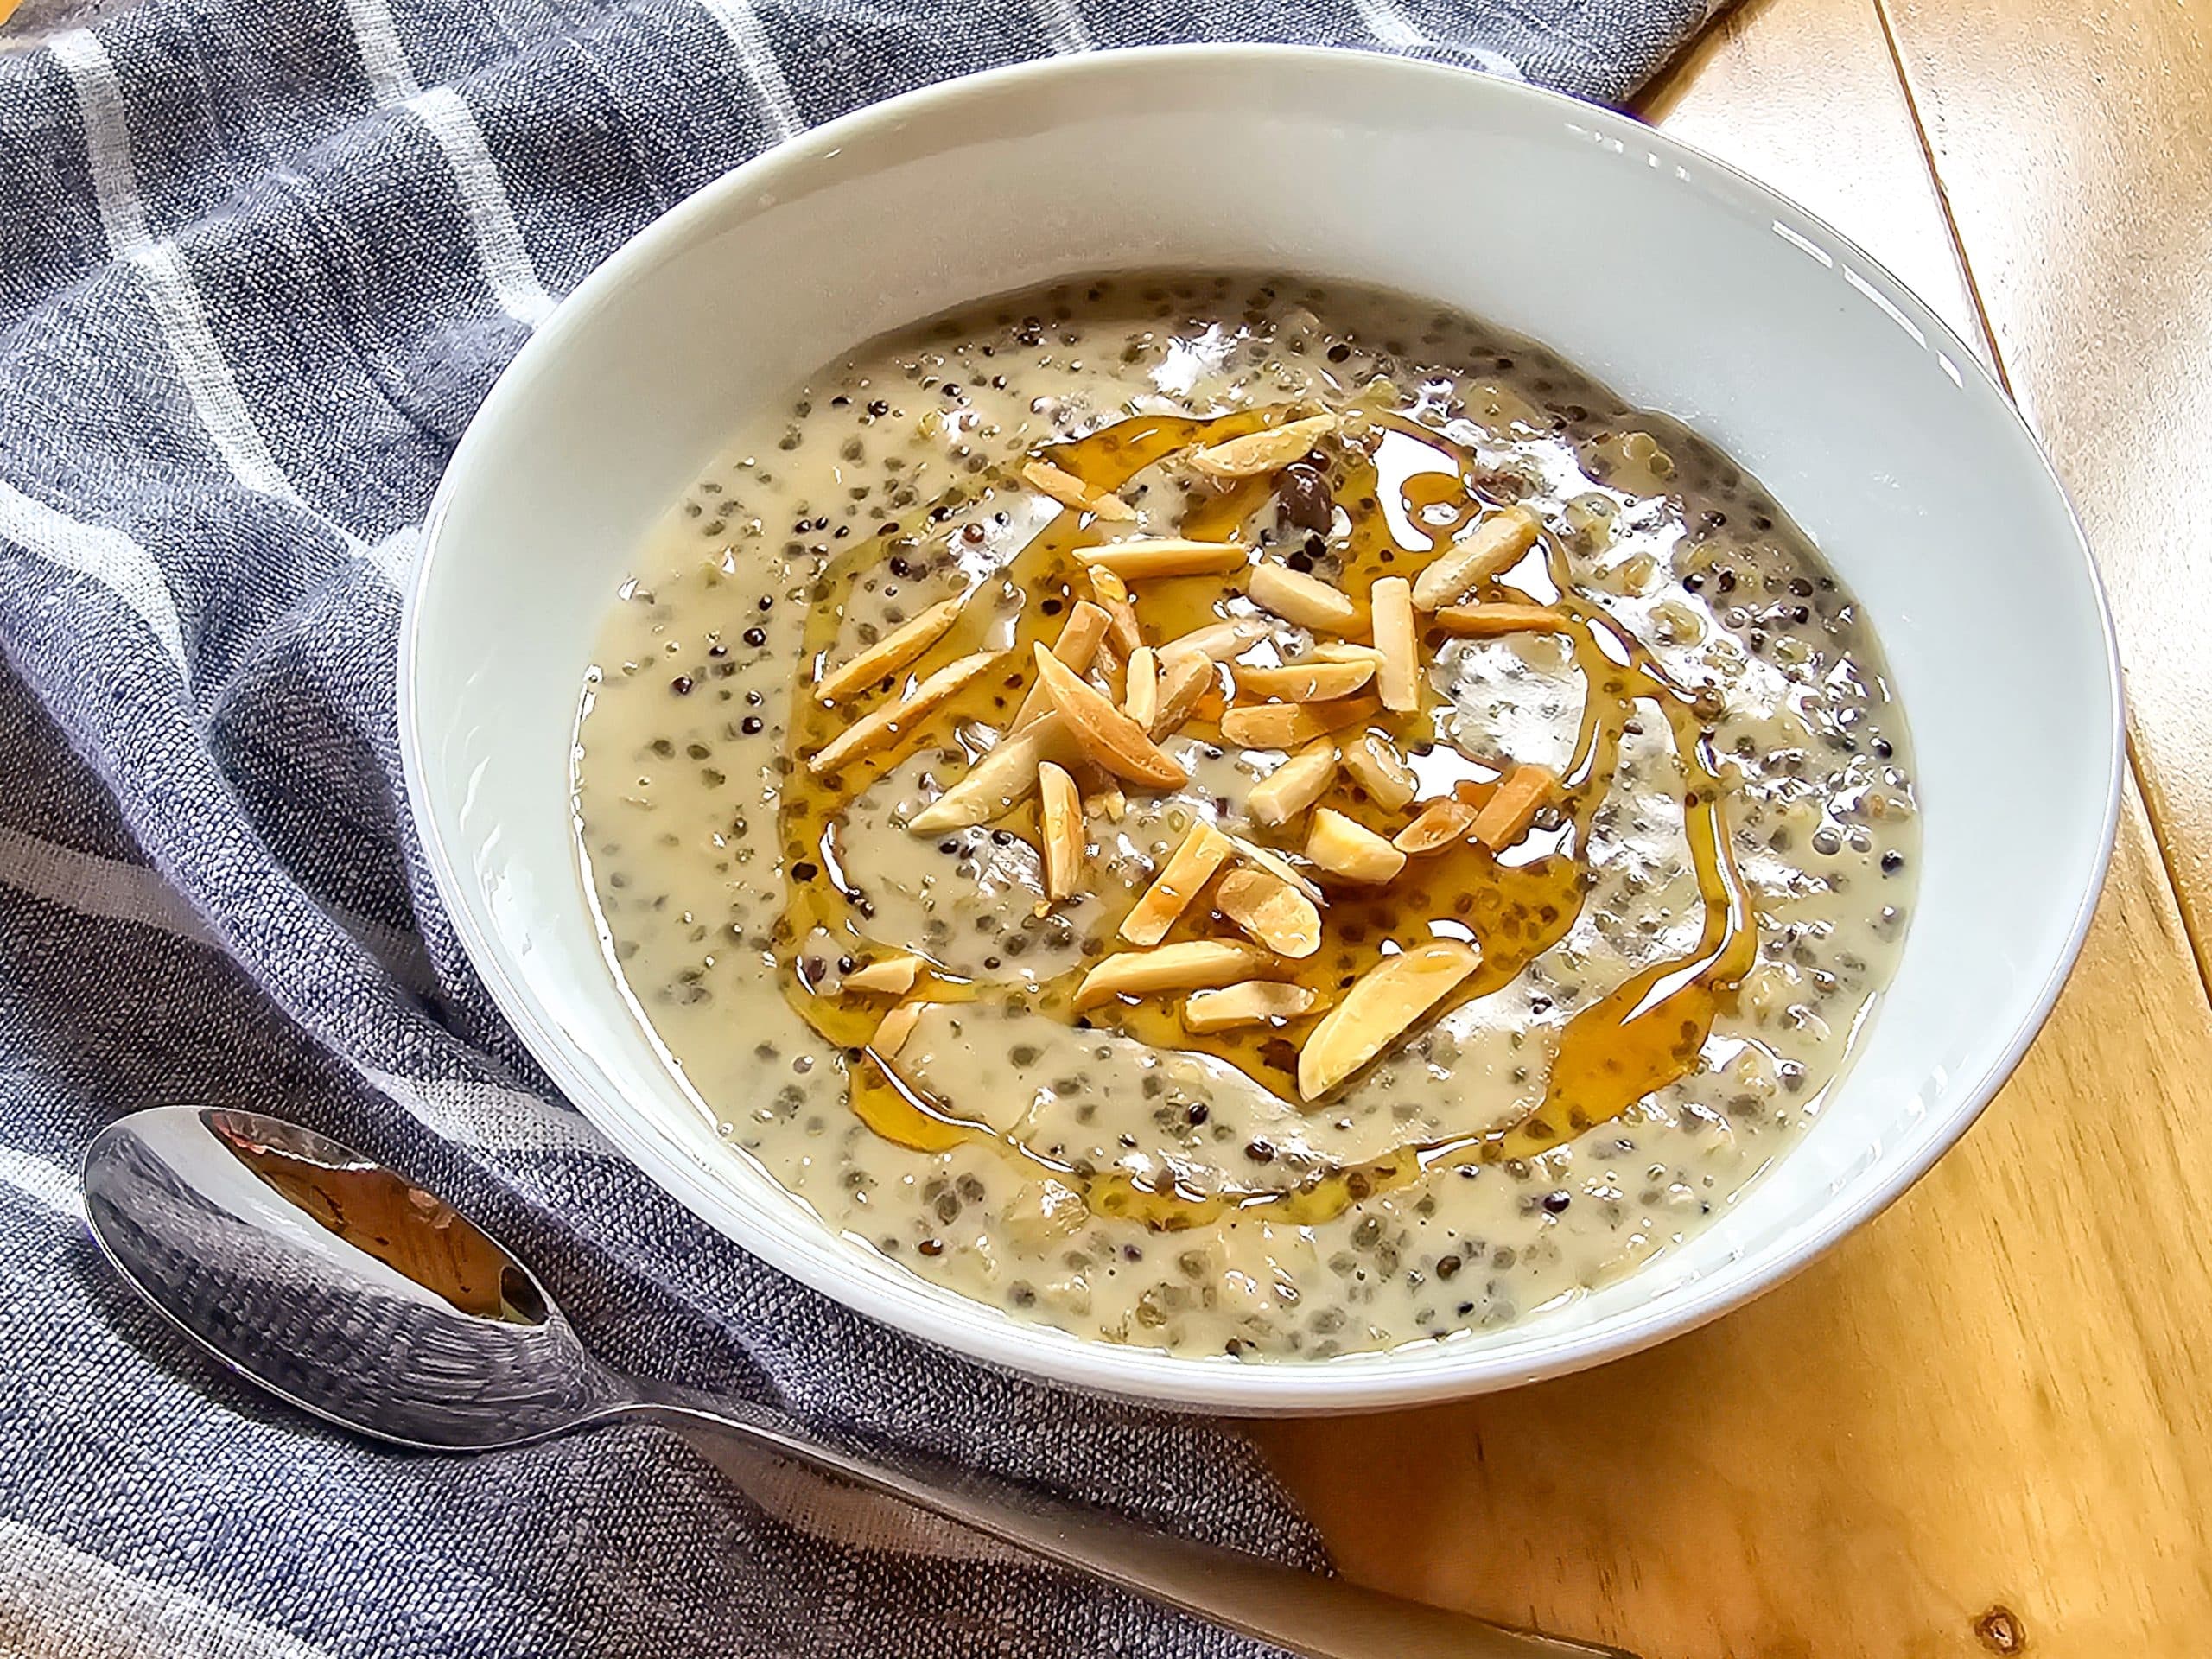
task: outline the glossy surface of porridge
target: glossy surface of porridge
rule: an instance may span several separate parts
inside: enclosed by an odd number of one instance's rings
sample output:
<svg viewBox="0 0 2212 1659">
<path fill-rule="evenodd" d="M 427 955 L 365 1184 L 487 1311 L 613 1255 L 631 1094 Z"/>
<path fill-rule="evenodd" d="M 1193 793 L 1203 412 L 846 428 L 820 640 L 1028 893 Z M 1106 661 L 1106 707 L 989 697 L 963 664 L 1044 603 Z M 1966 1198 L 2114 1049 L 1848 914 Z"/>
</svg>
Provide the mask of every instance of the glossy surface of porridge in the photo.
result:
<svg viewBox="0 0 2212 1659">
<path fill-rule="evenodd" d="M 613 965 L 673 1066 L 731 1143 L 855 1242 L 966 1294 L 1084 1335 L 1198 1354 L 1318 1357 L 1496 1327 L 1624 1270 L 1707 1224 L 1815 1115 L 1900 948 L 1917 854 L 1908 754 L 1877 645 L 1849 595 L 1756 483 L 1672 422 L 1632 410 L 1540 348 L 1403 298 L 1291 282 L 1133 277 L 1016 296 L 863 348 L 759 417 L 657 531 L 614 605 L 584 695 L 575 770 L 581 851 Z"/>
</svg>

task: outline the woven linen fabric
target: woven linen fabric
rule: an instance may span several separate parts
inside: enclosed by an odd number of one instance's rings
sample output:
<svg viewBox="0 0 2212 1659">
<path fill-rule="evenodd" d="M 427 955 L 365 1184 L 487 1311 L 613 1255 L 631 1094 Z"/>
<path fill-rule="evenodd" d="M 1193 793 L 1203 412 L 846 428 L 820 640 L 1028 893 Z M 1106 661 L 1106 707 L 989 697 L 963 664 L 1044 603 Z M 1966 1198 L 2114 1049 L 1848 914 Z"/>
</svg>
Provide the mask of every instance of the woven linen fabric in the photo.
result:
<svg viewBox="0 0 2212 1659">
<path fill-rule="evenodd" d="M 879 1656 L 1244 1655 L 1254 1644 L 997 1554 L 955 1532 L 771 1466 L 712 1466 L 679 1440 L 644 1427 L 474 1459 L 405 1456 L 330 1431 L 217 1372 L 118 1284 L 85 1234 L 72 1172 L 91 1135 L 139 1105 L 188 1101 L 273 1109 L 346 1138 L 452 1197 L 534 1262 L 595 1346 L 614 1363 L 753 1398 L 807 1421 L 930 1449 L 1225 1544 L 1316 1566 L 1322 1553 L 1247 1444 L 1223 1426 L 1071 1398 L 931 1351 L 779 1277 L 679 1208 L 601 1141 L 505 1030 L 440 912 L 403 802 L 393 703 L 397 599 L 438 474 L 491 382 L 560 295 L 652 216 L 777 139 L 890 92 L 1041 54 L 1179 39 L 1282 38 L 1414 52 L 1605 99 L 1621 97 L 1705 20 L 1707 0 L 1227 0 L 1211 8 L 1121 0 L 149 0 L 118 9 L 34 0 L 0 50 L 0 1652 L 41 1656 Z"/>
</svg>

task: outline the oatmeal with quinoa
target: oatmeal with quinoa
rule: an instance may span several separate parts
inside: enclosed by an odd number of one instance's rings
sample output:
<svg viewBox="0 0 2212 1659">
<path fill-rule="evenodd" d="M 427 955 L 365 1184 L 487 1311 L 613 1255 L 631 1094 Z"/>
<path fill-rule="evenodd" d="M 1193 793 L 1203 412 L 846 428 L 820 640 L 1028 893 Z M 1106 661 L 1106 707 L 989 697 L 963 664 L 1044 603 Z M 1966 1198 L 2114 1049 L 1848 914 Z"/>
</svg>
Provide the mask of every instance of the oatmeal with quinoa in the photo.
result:
<svg viewBox="0 0 2212 1659">
<path fill-rule="evenodd" d="M 862 347 L 756 420 L 669 516 L 620 592 L 583 695 L 575 781 L 582 855 L 613 964 L 670 1060 L 730 1143 L 858 1244 L 968 1295 L 1084 1335 L 1198 1354 L 1320 1357 L 1499 1326 L 1632 1268 L 1706 1225 L 1813 1120 L 1891 971 L 1904 928 L 1917 846 L 1904 725 L 1859 609 L 1758 483 L 1675 423 L 1631 410 L 1539 347 L 1398 296 L 1283 281 L 1124 277 L 1020 296 Z"/>
</svg>

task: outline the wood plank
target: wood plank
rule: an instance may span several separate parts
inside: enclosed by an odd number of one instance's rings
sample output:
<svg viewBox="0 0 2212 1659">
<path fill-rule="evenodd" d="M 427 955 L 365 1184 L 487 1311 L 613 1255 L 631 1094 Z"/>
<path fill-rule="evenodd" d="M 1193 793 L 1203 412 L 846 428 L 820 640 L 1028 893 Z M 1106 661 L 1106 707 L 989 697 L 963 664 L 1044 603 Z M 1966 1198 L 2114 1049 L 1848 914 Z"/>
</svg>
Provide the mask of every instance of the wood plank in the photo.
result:
<svg viewBox="0 0 2212 1659">
<path fill-rule="evenodd" d="M 2203 696 L 2211 658 L 2201 620 L 2212 615 L 2212 0 L 2114 0 L 2092 7 L 2052 7 L 2035 0 L 1889 0 L 1886 16 L 1999 352 L 2017 397 L 2051 446 L 2110 586 L 2128 674 L 2135 755 L 2202 964 L 2212 974 L 2212 725 Z"/>
<path fill-rule="evenodd" d="M 2183 1659 L 2212 1618 L 2212 1573 L 2200 1519 L 2212 1506 L 2212 1279 L 2203 1248 L 2212 1215 L 2193 1178 L 2212 1157 L 2212 1020 L 2141 799 L 2130 790 L 2114 870 L 2081 965 L 2045 1034 L 1981 1124 L 1913 1194 L 1806 1274 L 1732 1318 L 1654 1352 L 1536 1389 L 1411 1414 L 1268 1425 L 1262 1439 L 1354 1577 L 1456 1606 L 1630 1646 L 1654 1659 L 1921 1659 L 2025 1650 L 2061 1659 Z M 1866 245 L 1968 331 L 1974 310 L 1872 0 L 1786 0 L 1744 11 L 1662 86 L 1649 106 L 1666 125 L 1780 186 Z"/>
<path fill-rule="evenodd" d="M 2212 1213 L 2195 1178 L 2212 1150 L 2212 1027 L 2138 797 L 2130 792 L 2120 856 L 2082 962 L 2044 1039 L 1971 1135 L 1897 1206 L 1798 1278 L 1732 1317 L 1649 1353 L 1547 1385 L 1415 1413 L 1267 1425 L 1261 1440 L 1353 1578 L 1486 1616 L 1624 1645 L 1650 1659 L 1887 1659 L 2008 1651 L 1976 1628 L 2002 1617 L 2050 1659 L 2187 1659 L 2212 1619 L 2212 1582 L 2201 1524 L 2212 1503 L 2212 1282 L 2202 1249 Z"/>
</svg>

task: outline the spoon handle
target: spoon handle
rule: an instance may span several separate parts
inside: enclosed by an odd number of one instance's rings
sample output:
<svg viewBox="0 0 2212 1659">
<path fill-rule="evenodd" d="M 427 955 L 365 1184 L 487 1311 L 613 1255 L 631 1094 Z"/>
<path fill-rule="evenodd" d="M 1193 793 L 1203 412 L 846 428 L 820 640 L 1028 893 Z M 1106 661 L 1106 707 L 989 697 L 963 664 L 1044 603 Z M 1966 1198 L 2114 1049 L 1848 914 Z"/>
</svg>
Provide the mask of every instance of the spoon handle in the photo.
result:
<svg viewBox="0 0 2212 1659">
<path fill-rule="evenodd" d="M 797 1432 L 766 1412 L 660 1383 L 640 1381 L 638 1401 L 620 1409 L 682 1429 L 702 1428 L 912 1504 L 1050 1561 L 1311 1659 L 1635 1659 L 1626 1652 L 1520 1631 L 1226 1549 L 1198 1543 L 915 1453 L 879 1449 L 861 1454 Z"/>
</svg>

